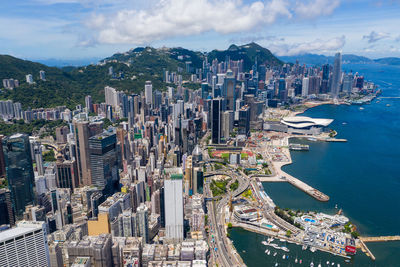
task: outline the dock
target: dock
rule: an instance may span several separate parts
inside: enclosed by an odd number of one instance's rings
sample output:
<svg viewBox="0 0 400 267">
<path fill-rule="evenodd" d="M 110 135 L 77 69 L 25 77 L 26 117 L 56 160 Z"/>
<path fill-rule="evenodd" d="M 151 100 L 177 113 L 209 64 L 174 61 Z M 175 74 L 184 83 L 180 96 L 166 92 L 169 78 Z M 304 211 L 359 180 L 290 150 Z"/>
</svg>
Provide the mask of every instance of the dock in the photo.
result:
<svg viewBox="0 0 400 267">
<path fill-rule="evenodd" d="M 327 142 L 347 142 L 347 139 L 343 139 L 331 138 L 326 138 L 328 139 L 323 139 Z"/>
<path fill-rule="evenodd" d="M 396 241 L 400 241 L 400 235 L 395 235 L 397 236 L 387 236 L 369 237 L 360 237 L 358 238 L 364 242 L 364 243 L 369 242 L 379 242 Z"/>
<path fill-rule="evenodd" d="M 253 232 L 259 234 L 272 237 L 274 238 L 286 240 L 287 242 L 292 243 L 298 245 L 303 245 L 303 243 L 297 239 L 291 238 L 273 231 L 253 226 L 248 225 L 244 223 L 240 223 L 234 222 L 232 224 L 233 227 L 241 228 L 247 231 Z M 316 247 L 316 249 L 321 251 L 324 252 L 330 253 L 337 256 L 343 257 L 347 259 L 350 259 L 351 257 L 347 255 L 337 253 L 328 249 L 320 247 Z"/>
<path fill-rule="evenodd" d="M 371 259 L 375 261 L 376 259 L 375 257 L 369 249 L 361 238 L 359 240 L 359 244 L 362 251 L 366 253 L 367 256 L 371 258 Z"/>
</svg>

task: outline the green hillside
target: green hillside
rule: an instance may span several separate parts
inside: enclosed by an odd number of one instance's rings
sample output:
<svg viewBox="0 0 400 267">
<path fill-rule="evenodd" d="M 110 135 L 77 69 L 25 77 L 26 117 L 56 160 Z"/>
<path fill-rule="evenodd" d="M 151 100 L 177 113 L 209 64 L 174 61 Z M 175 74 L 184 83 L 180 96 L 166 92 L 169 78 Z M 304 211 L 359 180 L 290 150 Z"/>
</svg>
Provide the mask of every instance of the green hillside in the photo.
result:
<svg viewBox="0 0 400 267">
<path fill-rule="evenodd" d="M 226 50 L 221 51 L 219 50 L 215 50 L 211 51 L 208 55 L 208 60 L 210 61 L 216 58 L 219 61 L 225 61 L 226 56 L 229 56 L 231 60 L 237 60 L 244 59 L 244 67 L 245 71 L 249 71 L 254 63 L 257 56 L 257 61 L 259 65 L 264 63 L 271 66 L 280 66 L 284 63 L 277 58 L 267 49 L 253 42 L 245 45 L 240 46 L 232 45 Z"/>
<path fill-rule="evenodd" d="M 77 104 L 84 104 L 84 97 L 90 94 L 95 104 L 104 101 L 104 87 L 108 85 L 130 93 L 139 93 L 143 90 L 145 81 L 151 80 L 155 89 L 165 90 L 167 86 L 162 79 L 164 70 L 177 73 L 179 67 L 184 71 L 180 72 L 185 80 L 189 78 L 189 73 L 185 73 L 185 62 L 192 61 L 192 68 L 201 68 L 204 57 L 203 53 L 181 48 L 165 48 L 157 49 L 149 47 L 139 47 L 123 53 L 118 53 L 101 61 L 103 64 L 80 67 L 69 67 L 59 68 L 46 66 L 42 64 L 24 60 L 5 55 L 0 55 L 0 80 L 8 78 L 18 79 L 21 86 L 12 90 L 3 89 L 0 82 L 0 99 L 11 99 L 15 102 L 20 102 L 24 109 L 65 105 L 73 110 Z M 265 63 L 269 65 L 282 65 L 281 61 L 271 54 L 269 50 L 253 43 L 247 45 L 239 46 L 232 45 L 228 50 L 222 51 L 214 50 L 207 54 L 209 62 L 215 58 L 223 62 L 228 54 L 232 60 L 243 59 L 245 71 L 250 70 L 256 57 L 259 64 Z M 32 74 L 35 84 L 31 85 L 26 83 L 25 78 L 26 74 Z M 46 74 L 46 81 L 40 81 L 39 76 L 39 70 L 44 70 Z M 111 65 L 115 74 L 114 78 L 107 73 Z"/>
</svg>

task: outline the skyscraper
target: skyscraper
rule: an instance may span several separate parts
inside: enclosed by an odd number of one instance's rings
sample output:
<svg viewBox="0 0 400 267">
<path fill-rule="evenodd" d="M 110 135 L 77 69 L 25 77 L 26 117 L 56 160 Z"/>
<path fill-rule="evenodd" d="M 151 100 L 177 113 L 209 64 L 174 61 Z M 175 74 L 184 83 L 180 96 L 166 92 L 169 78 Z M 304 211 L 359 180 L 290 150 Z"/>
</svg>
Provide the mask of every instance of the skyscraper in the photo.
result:
<svg viewBox="0 0 400 267">
<path fill-rule="evenodd" d="M 85 106 L 88 112 L 93 112 L 93 108 L 92 97 L 89 95 L 88 94 L 85 98 Z"/>
<path fill-rule="evenodd" d="M 145 98 L 146 104 L 151 106 L 153 101 L 152 85 L 151 81 L 146 81 L 145 86 Z"/>
<path fill-rule="evenodd" d="M 224 79 L 223 84 L 222 96 L 226 99 L 226 108 L 233 111 L 235 110 L 236 92 L 236 80 L 234 75 L 232 71 L 228 70 Z"/>
<path fill-rule="evenodd" d="M 50 267 L 49 251 L 46 234 L 46 223 L 41 221 L 22 221 L 17 224 L 17 227 L 1 232 L 0 237 L 0 266 L 10 267 L 19 266 L 46 267 Z"/>
<path fill-rule="evenodd" d="M 76 139 L 76 152 L 78 172 L 79 179 L 81 185 L 90 185 L 92 184 L 90 172 L 89 149 L 89 139 L 90 135 L 89 126 L 89 121 L 73 121 L 74 130 L 74 134 Z"/>
<path fill-rule="evenodd" d="M 148 208 L 144 205 L 146 204 L 141 203 L 139 207 L 138 206 L 136 214 L 137 218 L 137 221 L 136 219 L 138 230 L 139 236 L 143 238 L 143 242 L 148 243 L 149 241 L 149 233 L 148 222 L 149 218 L 148 213 Z"/>
<path fill-rule="evenodd" d="M 308 95 L 309 83 L 309 79 L 308 77 L 304 77 L 302 83 L 302 97 L 307 97 Z"/>
<path fill-rule="evenodd" d="M 24 134 L 15 134 L 11 136 L 3 138 L 3 152 L 4 154 L 7 177 L 8 182 L 14 209 L 17 216 L 18 217 L 22 216 L 26 205 L 34 204 L 34 177 L 30 147 L 28 135 Z"/>
<path fill-rule="evenodd" d="M 36 165 L 37 172 L 39 176 L 40 176 L 44 175 L 44 171 L 43 160 L 41 144 L 39 141 L 35 141 L 33 145 L 33 152 Z"/>
<path fill-rule="evenodd" d="M 118 188 L 119 184 L 118 163 L 118 158 L 116 146 L 117 141 L 115 133 L 107 132 L 102 133 L 89 138 L 89 155 L 90 160 L 91 172 L 92 184 L 99 188 L 104 189 L 104 193 L 110 195 L 114 193 Z"/>
<path fill-rule="evenodd" d="M 1 189 L 0 190 L 0 225 L 7 224 L 13 226 L 15 223 L 14 213 L 12 208 L 11 193 L 8 189 L 3 188 Z"/>
<path fill-rule="evenodd" d="M 337 98 L 339 94 L 340 90 L 341 74 L 341 68 L 342 58 L 341 53 L 337 53 L 335 54 L 334 63 L 332 76 L 332 80 L 331 95 L 335 98 Z"/>
<path fill-rule="evenodd" d="M 215 144 L 219 144 L 221 139 L 221 113 L 222 99 L 220 98 L 215 98 L 217 99 L 212 99 L 211 106 L 211 135 L 212 143 Z"/>
<path fill-rule="evenodd" d="M 182 174 L 172 174 L 169 178 L 164 181 L 165 193 L 165 217 L 166 239 L 173 242 L 178 242 L 183 240 L 183 195 Z"/>
</svg>

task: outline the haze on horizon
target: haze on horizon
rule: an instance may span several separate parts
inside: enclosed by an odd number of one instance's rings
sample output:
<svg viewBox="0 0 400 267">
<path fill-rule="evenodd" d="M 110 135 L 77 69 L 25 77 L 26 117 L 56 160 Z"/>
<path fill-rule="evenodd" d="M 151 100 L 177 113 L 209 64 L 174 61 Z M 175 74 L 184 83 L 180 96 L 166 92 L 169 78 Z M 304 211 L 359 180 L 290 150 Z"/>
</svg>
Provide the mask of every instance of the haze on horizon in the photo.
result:
<svg viewBox="0 0 400 267">
<path fill-rule="evenodd" d="M 178 46 L 194 50 L 207 51 L 214 49 L 226 49 L 233 43 L 240 45 L 254 41 L 269 49 L 278 56 L 311 53 L 331 55 L 338 51 L 366 56 L 371 58 L 400 56 L 400 17 L 400 1 L 322 0 L 226 0 L 222 1 L 210 0 L 81 0 L 23 0 L 19 1 L 3 0 L 0 4 L 1 10 L 5 11 L 0 19 L 0 54 L 8 54 L 25 59 L 78 59 L 94 57 L 99 58 L 109 56 L 117 52 L 123 52 L 137 46 L 170 47 Z"/>
</svg>

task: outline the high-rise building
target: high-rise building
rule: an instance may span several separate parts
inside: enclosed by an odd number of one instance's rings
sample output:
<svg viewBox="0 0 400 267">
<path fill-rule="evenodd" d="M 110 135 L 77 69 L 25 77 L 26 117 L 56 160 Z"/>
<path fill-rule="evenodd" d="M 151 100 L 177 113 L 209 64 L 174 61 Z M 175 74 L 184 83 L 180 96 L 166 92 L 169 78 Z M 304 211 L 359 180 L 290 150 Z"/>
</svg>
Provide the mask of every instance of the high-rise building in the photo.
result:
<svg viewBox="0 0 400 267">
<path fill-rule="evenodd" d="M 213 144 L 219 144 L 221 140 L 221 117 L 222 99 L 220 98 L 215 98 L 217 99 L 212 99 L 211 104 L 211 139 Z"/>
<path fill-rule="evenodd" d="M 0 177 L 5 177 L 6 175 L 5 161 L 4 157 L 2 141 L 4 137 L 4 135 L 0 135 Z"/>
<path fill-rule="evenodd" d="M 243 106 L 239 111 L 238 130 L 238 134 L 243 135 L 249 136 L 250 134 L 250 108 L 246 105 L 247 106 Z"/>
<path fill-rule="evenodd" d="M 27 74 L 29 75 L 26 75 L 26 82 L 29 84 L 33 84 L 34 83 L 33 80 L 33 76 L 31 74 Z"/>
<path fill-rule="evenodd" d="M 342 57 L 341 53 L 337 53 L 335 54 L 334 63 L 332 76 L 331 95 L 335 98 L 337 98 L 340 92 L 341 74 L 342 74 L 341 67 L 342 61 Z"/>
<path fill-rule="evenodd" d="M 164 181 L 165 193 L 165 217 L 166 239 L 172 242 L 178 242 L 183 240 L 183 234 L 184 230 L 183 225 L 183 193 L 182 174 L 171 174 L 169 178 Z"/>
<path fill-rule="evenodd" d="M 309 79 L 308 77 L 304 77 L 302 83 L 302 97 L 307 97 L 308 95 L 309 83 Z"/>
<path fill-rule="evenodd" d="M 63 156 L 60 154 L 57 155 L 56 168 L 56 184 L 58 188 L 70 188 L 72 192 L 73 188 L 79 187 L 79 182 L 77 169 L 76 162 L 75 160 L 65 160 Z"/>
<path fill-rule="evenodd" d="M 141 203 L 137 209 L 136 215 L 137 217 L 136 222 L 137 220 L 137 223 L 138 235 L 143 238 L 142 239 L 144 243 L 148 243 L 149 241 L 149 229 L 148 222 L 149 220 L 148 209 L 145 205 L 144 203 Z"/>
<path fill-rule="evenodd" d="M 45 72 L 46 71 L 40 70 L 39 73 L 40 80 L 45 81 L 46 81 Z"/>
<path fill-rule="evenodd" d="M 14 212 L 13 211 L 11 198 L 11 194 L 10 190 L 3 188 L 1 189 L 0 190 L 0 225 L 7 224 L 8 224 L 12 226 L 15 224 Z"/>
<path fill-rule="evenodd" d="M 0 266 L 9 267 L 21 266 L 38 267 L 50 267 L 49 250 L 47 240 L 46 227 L 46 223 L 42 221 L 20 221 L 16 227 L 0 232 Z"/>
<path fill-rule="evenodd" d="M 89 138 L 89 147 L 92 184 L 99 188 L 104 189 L 104 193 L 110 195 L 114 193 L 118 189 L 119 185 L 118 160 L 116 145 L 117 141 L 115 133 L 107 132 L 102 133 Z"/>
<path fill-rule="evenodd" d="M 28 135 L 19 133 L 3 139 L 3 150 L 5 161 L 7 179 L 16 216 L 18 217 L 22 216 L 26 205 L 34 204 L 34 176 L 32 164 L 32 160 Z"/>
<path fill-rule="evenodd" d="M 145 86 L 145 100 L 147 105 L 151 106 L 153 102 L 153 92 L 152 92 L 153 90 L 151 81 L 146 81 Z"/>
<path fill-rule="evenodd" d="M 39 176 L 43 176 L 44 175 L 44 171 L 43 160 L 41 143 L 39 142 L 34 142 L 33 146 L 33 150 L 34 158 L 36 165 L 36 169 Z"/>
<path fill-rule="evenodd" d="M 223 84 L 222 96 L 225 98 L 226 102 L 226 108 L 233 111 L 235 110 L 236 92 L 236 80 L 234 74 L 231 70 L 228 70 L 224 79 Z"/>
<path fill-rule="evenodd" d="M 93 112 L 93 108 L 92 97 L 89 95 L 88 94 L 85 98 L 85 106 L 88 112 Z"/>
<path fill-rule="evenodd" d="M 73 122 L 74 129 L 74 133 L 76 140 L 76 152 L 78 172 L 79 179 L 81 185 L 88 185 L 86 186 L 92 185 L 90 170 L 89 147 L 89 139 L 90 135 L 89 126 L 89 121 L 77 121 Z"/>
</svg>

